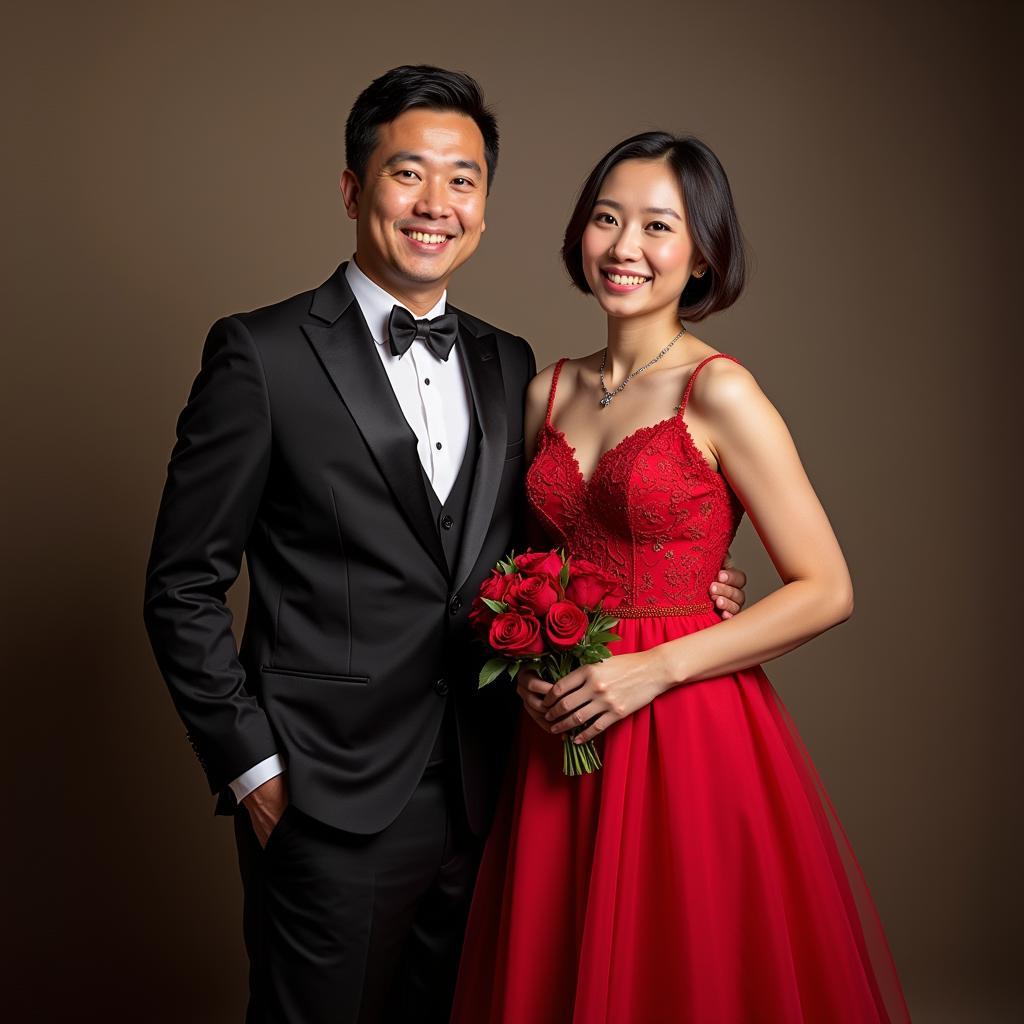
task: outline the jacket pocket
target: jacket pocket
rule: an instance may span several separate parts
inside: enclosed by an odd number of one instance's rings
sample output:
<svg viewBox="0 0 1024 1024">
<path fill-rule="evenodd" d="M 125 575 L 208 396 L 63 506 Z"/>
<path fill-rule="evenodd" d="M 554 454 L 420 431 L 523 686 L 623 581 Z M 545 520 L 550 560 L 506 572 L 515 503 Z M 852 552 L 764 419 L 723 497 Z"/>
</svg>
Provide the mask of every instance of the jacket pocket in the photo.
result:
<svg viewBox="0 0 1024 1024">
<path fill-rule="evenodd" d="M 363 676 L 322 673 L 296 669 L 275 667 L 261 664 L 260 669 L 261 675 L 273 675 L 353 685 L 368 685 L 370 681 L 369 677 Z"/>
<path fill-rule="evenodd" d="M 321 791 L 328 785 L 324 780 L 340 773 L 356 775 L 363 769 L 369 733 L 368 714 L 373 692 L 370 677 L 313 672 L 299 669 L 263 667 L 260 672 L 262 705 L 268 716 L 281 754 L 288 765 L 290 795 L 304 806 L 308 806 L 311 790 Z"/>
</svg>

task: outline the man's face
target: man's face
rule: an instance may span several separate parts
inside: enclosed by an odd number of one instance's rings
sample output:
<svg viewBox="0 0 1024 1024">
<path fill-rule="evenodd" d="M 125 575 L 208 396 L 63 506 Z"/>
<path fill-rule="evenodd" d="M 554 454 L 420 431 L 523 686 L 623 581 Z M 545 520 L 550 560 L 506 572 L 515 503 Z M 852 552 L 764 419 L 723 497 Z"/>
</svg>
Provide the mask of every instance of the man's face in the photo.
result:
<svg viewBox="0 0 1024 1024">
<path fill-rule="evenodd" d="M 400 296 L 442 291 L 453 272 L 473 254 L 485 229 L 484 216 L 487 186 L 483 136 L 471 117 L 456 112 L 413 109 L 377 129 L 378 142 L 370 157 L 362 184 L 348 168 L 342 174 L 341 189 L 349 216 L 357 220 L 357 252 L 359 267 L 380 285 Z"/>
</svg>

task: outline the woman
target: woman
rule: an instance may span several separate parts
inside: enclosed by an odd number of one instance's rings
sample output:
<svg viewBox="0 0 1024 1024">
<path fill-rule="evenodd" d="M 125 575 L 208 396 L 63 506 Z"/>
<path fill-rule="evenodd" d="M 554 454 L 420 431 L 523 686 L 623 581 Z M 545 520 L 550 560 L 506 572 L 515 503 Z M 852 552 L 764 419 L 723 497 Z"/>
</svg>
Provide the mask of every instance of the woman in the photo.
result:
<svg viewBox="0 0 1024 1024">
<path fill-rule="evenodd" d="M 744 282 L 743 246 L 727 179 L 715 155 L 696 139 L 646 132 L 614 147 L 590 173 L 566 232 L 563 257 L 575 285 L 598 300 L 607 316 L 607 346 L 581 359 L 563 359 L 536 376 L 528 396 L 528 439 L 537 436 L 527 477 L 528 502 L 549 543 L 604 566 L 626 589 L 612 660 L 575 671 L 553 686 L 532 675 L 518 684 L 529 718 L 521 722 L 516 764 L 485 853 L 466 938 L 454 1019 L 461 1022 L 614 1024 L 679 1021 L 712 1024 L 908 1021 L 909 1017 L 883 933 L 853 855 L 795 731 L 759 663 L 783 654 L 849 617 L 854 600 L 847 565 L 783 421 L 747 370 L 682 327 L 736 301 Z M 704 596 L 746 509 L 784 584 L 737 617 L 720 620 Z M 561 732 L 582 727 L 579 742 L 599 736 L 604 768 L 574 779 L 561 775 Z"/>
</svg>

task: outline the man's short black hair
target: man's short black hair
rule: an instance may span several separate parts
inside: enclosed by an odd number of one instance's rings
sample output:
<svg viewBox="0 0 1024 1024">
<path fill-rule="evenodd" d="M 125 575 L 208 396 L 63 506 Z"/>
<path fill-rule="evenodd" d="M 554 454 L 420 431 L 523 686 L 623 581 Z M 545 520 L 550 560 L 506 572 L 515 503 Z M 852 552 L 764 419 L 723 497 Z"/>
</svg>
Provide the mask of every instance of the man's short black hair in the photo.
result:
<svg viewBox="0 0 1024 1024">
<path fill-rule="evenodd" d="M 390 70 L 376 79 L 358 96 L 347 118 L 345 137 L 347 167 L 363 182 L 370 155 L 377 146 L 377 126 L 392 122 L 408 110 L 417 108 L 460 113 L 472 118 L 482 134 L 488 174 L 487 187 L 489 192 L 496 170 L 499 146 L 499 135 L 495 115 L 486 107 L 480 85 L 467 74 L 425 65 L 404 65 Z"/>
<path fill-rule="evenodd" d="M 592 170 L 582 188 L 565 232 L 562 253 L 563 261 L 575 286 L 586 295 L 592 292 L 583 271 L 582 236 L 591 217 L 605 179 L 614 167 L 626 160 L 664 160 L 677 177 L 684 202 L 687 225 L 697 253 L 708 265 L 703 277 L 689 279 L 680 297 L 679 316 L 697 322 L 712 313 L 726 308 L 738 299 L 745 283 L 747 265 L 744 242 L 726 173 L 715 154 L 705 143 L 691 136 L 678 137 L 664 132 L 653 131 L 638 134 L 619 143 L 606 153 Z"/>
</svg>

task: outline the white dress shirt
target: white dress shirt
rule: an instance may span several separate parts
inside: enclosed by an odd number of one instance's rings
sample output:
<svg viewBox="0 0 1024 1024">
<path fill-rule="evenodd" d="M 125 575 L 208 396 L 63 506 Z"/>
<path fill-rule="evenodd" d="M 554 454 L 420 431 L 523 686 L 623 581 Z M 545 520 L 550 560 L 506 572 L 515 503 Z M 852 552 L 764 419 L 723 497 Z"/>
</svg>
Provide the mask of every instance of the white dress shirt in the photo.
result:
<svg viewBox="0 0 1024 1024">
<path fill-rule="evenodd" d="M 447 361 L 440 359 L 422 341 L 415 341 L 402 357 L 395 356 L 390 347 L 388 320 L 394 305 L 407 307 L 367 277 L 352 259 L 345 270 L 346 280 L 353 292 L 404 416 L 417 439 L 417 453 L 425 474 L 440 502 L 446 500 L 456 480 L 469 439 L 471 401 L 457 345 Z M 256 788 L 284 771 L 285 766 L 279 755 L 275 754 L 251 768 L 229 784 L 239 803 Z M 446 291 L 424 318 L 430 319 L 445 313 Z"/>
</svg>

